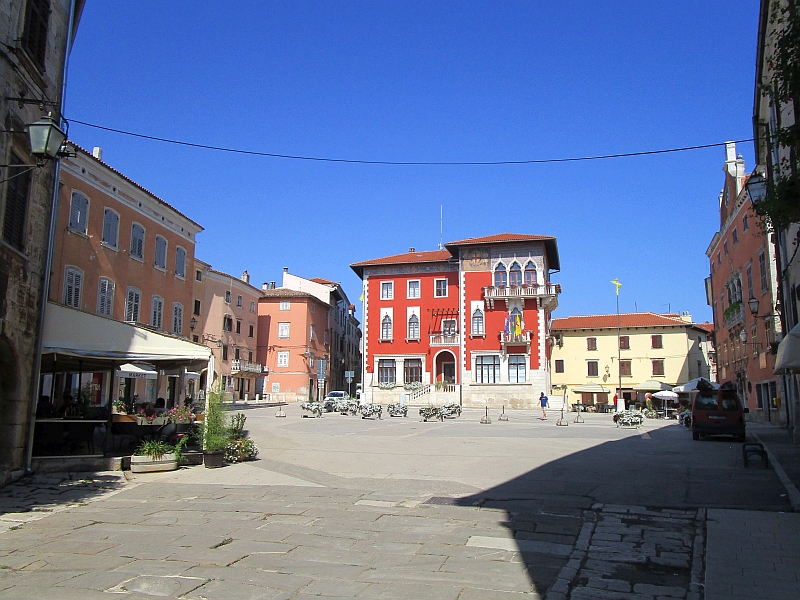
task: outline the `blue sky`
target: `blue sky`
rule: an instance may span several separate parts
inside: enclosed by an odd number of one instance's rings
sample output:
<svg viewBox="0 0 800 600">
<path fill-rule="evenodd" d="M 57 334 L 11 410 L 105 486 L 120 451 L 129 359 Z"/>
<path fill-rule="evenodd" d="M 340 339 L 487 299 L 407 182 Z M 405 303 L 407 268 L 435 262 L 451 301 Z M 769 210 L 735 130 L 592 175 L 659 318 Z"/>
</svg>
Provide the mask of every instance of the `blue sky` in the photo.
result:
<svg viewBox="0 0 800 600">
<path fill-rule="evenodd" d="M 707 1 L 509 2 L 231 2 L 220 3 L 172 2 L 87 2 L 70 60 L 66 118 L 134 132 L 203 144 L 285 154 L 390 161 L 482 161 L 560 158 L 653 150 L 750 139 L 758 1 Z M 564 286 L 556 316 L 615 312 L 613 277 L 621 279 L 621 311 L 689 311 L 697 321 L 711 319 L 702 284 L 709 267 L 704 253 L 719 224 L 717 198 L 723 183 L 724 148 L 641 157 L 560 164 L 497 166 L 398 166 L 337 164 L 258 157 L 187 148 L 70 124 L 70 138 L 87 149 L 101 145 L 105 161 L 203 225 L 195 254 L 216 268 L 237 275 L 247 268 L 256 283 L 280 279 L 284 265 L 297 275 L 338 280 L 356 304 L 361 286 L 349 263 L 438 245 L 442 205 L 444 241 L 504 232 L 556 235 L 563 269 L 551 278 Z M 737 145 L 749 171 L 753 166 L 752 142 Z"/>
</svg>

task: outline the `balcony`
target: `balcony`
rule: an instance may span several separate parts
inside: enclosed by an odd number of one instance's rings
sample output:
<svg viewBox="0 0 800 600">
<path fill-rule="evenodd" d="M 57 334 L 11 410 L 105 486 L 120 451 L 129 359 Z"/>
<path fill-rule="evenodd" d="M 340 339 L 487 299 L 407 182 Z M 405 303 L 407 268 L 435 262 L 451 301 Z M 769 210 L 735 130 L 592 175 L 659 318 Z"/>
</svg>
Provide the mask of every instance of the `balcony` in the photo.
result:
<svg viewBox="0 0 800 600">
<path fill-rule="evenodd" d="M 744 322 L 744 304 L 741 302 L 735 302 L 726 309 L 723 313 L 723 320 L 726 327 L 730 329 L 736 325 Z"/>
<path fill-rule="evenodd" d="M 505 353 L 508 346 L 519 346 L 524 344 L 526 347 L 526 352 L 530 353 L 531 337 L 531 331 L 524 331 L 518 335 L 517 334 L 501 332 L 500 338 L 501 347 Z"/>
<path fill-rule="evenodd" d="M 534 285 L 510 286 L 497 287 L 491 286 L 483 288 L 485 298 L 488 304 L 490 309 L 493 309 L 495 300 L 504 300 L 508 309 L 509 300 L 514 298 L 525 299 L 535 299 L 539 300 L 539 307 L 552 311 L 558 306 L 558 296 L 561 292 L 561 284 L 550 284 Z"/>
<path fill-rule="evenodd" d="M 234 359 L 232 362 L 231 367 L 231 374 L 244 373 L 262 374 L 263 370 L 263 365 L 247 361 Z"/>
<path fill-rule="evenodd" d="M 430 335 L 430 346 L 458 346 L 460 343 L 460 335 L 457 333 L 439 333 Z"/>
</svg>

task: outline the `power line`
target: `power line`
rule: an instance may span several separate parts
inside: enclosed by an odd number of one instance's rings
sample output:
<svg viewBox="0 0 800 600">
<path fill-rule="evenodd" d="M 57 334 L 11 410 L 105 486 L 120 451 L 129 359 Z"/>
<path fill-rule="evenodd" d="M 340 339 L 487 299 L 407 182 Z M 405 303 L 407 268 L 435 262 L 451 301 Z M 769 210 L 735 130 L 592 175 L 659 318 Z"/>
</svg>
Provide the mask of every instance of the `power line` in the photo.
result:
<svg viewBox="0 0 800 600">
<path fill-rule="evenodd" d="M 373 165 L 416 166 L 488 166 L 563 163 L 654 155 L 681 152 L 725 146 L 726 142 L 647 151 L 577 157 L 537 159 L 487 161 L 403 161 L 371 160 L 295 155 L 274 153 L 215 146 L 170 139 L 122 130 L 71 119 L 70 122 L 97 129 L 134 137 L 189 147 L 255 156 L 285 159 L 323 162 Z M 750 139 L 735 140 L 734 143 L 744 143 L 754 141 Z"/>
</svg>

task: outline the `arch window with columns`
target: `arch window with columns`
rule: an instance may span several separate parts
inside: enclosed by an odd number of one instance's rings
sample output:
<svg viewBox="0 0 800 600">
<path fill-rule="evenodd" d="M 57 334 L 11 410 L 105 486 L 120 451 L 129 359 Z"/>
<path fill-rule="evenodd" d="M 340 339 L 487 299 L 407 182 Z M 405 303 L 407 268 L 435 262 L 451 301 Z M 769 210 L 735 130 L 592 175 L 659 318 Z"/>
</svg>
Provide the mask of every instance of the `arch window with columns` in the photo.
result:
<svg viewBox="0 0 800 600">
<path fill-rule="evenodd" d="M 494 287 L 507 287 L 507 271 L 505 265 L 501 262 L 495 267 L 494 274 Z"/>
</svg>

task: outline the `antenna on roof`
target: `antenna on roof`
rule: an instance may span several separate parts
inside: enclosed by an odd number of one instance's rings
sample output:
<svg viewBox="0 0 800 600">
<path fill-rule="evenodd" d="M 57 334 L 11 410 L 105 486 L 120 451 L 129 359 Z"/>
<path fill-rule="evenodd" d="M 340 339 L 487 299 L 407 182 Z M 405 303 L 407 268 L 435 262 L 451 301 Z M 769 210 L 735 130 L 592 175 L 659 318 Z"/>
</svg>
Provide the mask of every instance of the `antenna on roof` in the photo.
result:
<svg viewBox="0 0 800 600">
<path fill-rule="evenodd" d="M 443 225 L 443 207 L 440 203 L 440 240 L 438 248 L 441 250 L 443 249 L 442 237 Z"/>
</svg>

